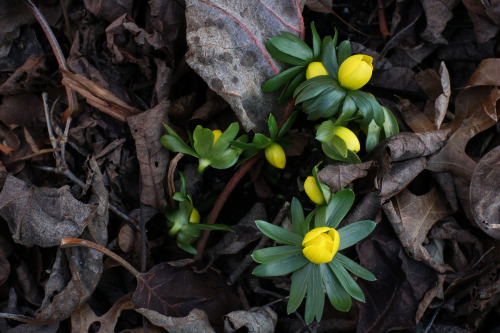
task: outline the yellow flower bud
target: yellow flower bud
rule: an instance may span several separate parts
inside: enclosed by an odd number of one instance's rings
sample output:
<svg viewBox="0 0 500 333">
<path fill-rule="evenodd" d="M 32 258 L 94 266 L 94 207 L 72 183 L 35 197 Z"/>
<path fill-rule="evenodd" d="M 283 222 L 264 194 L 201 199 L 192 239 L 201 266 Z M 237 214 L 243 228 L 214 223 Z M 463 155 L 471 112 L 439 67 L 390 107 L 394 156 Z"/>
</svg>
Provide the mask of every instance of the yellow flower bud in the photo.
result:
<svg viewBox="0 0 500 333">
<path fill-rule="evenodd" d="M 340 241 L 338 232 L 334 228 L 324 227 L 320 227 L 312 230 L 307 233 L 304 238 L 302 244 L 304 247 L 302 251 L 305 257 L 312 263 L 319 264 L 327 263 L 331 261 L 339 248 Z"/>
<path fill-rule="evenodd" d="M 325 204 L 326 202 L 324 197 L 320 189 L 317 185 L 314 179 L 314 177 L 310 176 L 308 176 L 305 181 L 304 184 L 304 189 L 307 195 L 315 204 L 320 205 Z"/>
<path fill-rule="evenodd" d="M 286 164 L 286 159 L 285 154 L 283 149 L 278 143 L 274 142 L 265 148 L 265 154 L 266 158 L 270 164 L 277 168 L 282 169 L 284 169 Z"/>
<path fill-rule="evenodd" d="M 345 60 L 340 66 L 338 74 L 339 83 L 343 87 L 351 90 L 355 90 L 359 89 L 365 85 L 370 79 L 372 75 L 373 70 L 373 66 L 372 64 L 373 58 L 367 55 L 358 54 L 350 57 Z"/>
<path fill-rule="evenodd" d="M 349 129 L 345 127 L 341 126 L 337 126 L 336 128 L 335 126 L 335 135 L 341 138 L 346 143 L 347 149 L 352 151 L 356 153 L 360 150 L 360 143 L 356 135 Z"/>
<path fill-rule="evenodd" d="M 213 145 L 215 145 L 215 144 L 219 138 L 221 136 L 222 132 L 221 130 L 213 130 L 214 138 Z"/>
<path fill-rule="evenodd" d="M 306 79 L 310 79 L 317 76 L 325 75 L 329 75 L 329 74 L 321 62 L 311 62 L 308 66 L 306 72 Z"/>
<path fill-rule="evenodd" d="M 200 215 L 198 210 L 197 210 L 194 206 L 190 215 L 189 222 L 192 223 L 199 223 L 200 221 Z"/>
</svg>

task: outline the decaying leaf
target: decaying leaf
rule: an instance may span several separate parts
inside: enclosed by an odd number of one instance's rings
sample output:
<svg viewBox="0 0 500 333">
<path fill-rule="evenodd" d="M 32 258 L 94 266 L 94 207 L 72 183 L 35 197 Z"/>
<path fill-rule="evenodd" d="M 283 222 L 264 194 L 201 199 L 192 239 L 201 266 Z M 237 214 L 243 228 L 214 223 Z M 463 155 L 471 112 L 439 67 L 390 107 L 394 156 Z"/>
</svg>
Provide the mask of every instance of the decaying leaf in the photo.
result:
<svg viewBox="0 0 500 333">
<path fill-rule="evenodd" d="M 452 270 L 448 265 L 442 264 L 433 258 L 422 244 L 426 241 L 427 233 L 436 222 L 452 213 L 448 207 L 447 202 L 443 195 L 434 187 L 431 191 L 424 195 L 416 196 L 406 189 L 392 199 L 383 206 L 385 212 L 401 242 L 408 254 L 416 260 L 423 261 L 436 270 L 441 273 Z"/>
<path fill-rule="evenodd" d="M 133 297 L 133 302 L 136 309 L 142 308 L 154 311 L 163 316 L 172 317 L 187 317 L 192 309 L 197 309 L 205 311 L 211 323 L 222 325 L 221 319 L 223 315 L 241 307 L 239 300 L 235 292 L 232 291 L 232 287 L 227 286 L 223 277 L 212 272 L 208 271 L 202 274 L 197 274 L 188 268 L 178 268 L 168 265 L 168 263 L 162 263 L 153 267 L 149 272 L 142 274 Z M 177 318 L 182 322 L 181 318 Z"/>
<path fill-rule="evenodd" d="M 262 308 L 255 308 L 248 311 L 234 311 L 224 316 L 224 330 L 228 333 L 234 333 L 245 328 L 250 333 L 271 333 L 275 332 L 275 327 L 278 320 L 277 314 L 270 308 L 266 306 Z"/>
<path fill-rule="evenodd" d="M 19 29 L 22 25 L 34 22 L 34 18 L 22 2 L 1 2 L 0 5 L 0 57 L 4 57 L 8 55 L 13 41 L 20 33 Z"/>
<path fill-rule="evenodd" d="M 132 10 L 133 4 L 133 0 L 118 0 L 114 1 L 98 0 L 84 0 L 85 7 L 93 14 L 98 17 L 106 20 L 110 22 L 125 14 L 130 14 Z"/>
<path fill-rule="evenodd" d="M 144 316 L 154 325 L 164 328 L 167 332 L 172 333 L 198 332 L 211 333 L 215 333 L 208 320 L 207 314 L 203 310 L 193 309 L 187 316 L 179 318 L 167 316 L 146 308 L 136 308 L 136 311 L 140 313 Z"/>
<path fill-rule="evenodd" d="M 132 302 L 132 294 L 126 294 L 113 304 L 113 306 L 106 313 L 100 316 L 96 315 L 88 303 L 81 305 L 71 316 L 71 326 L 73 332 L 87 332 L 91 331 L 91 325 L 98 322 L 99 328 L 99 332 L 114 332 L 117 321 L 122 311 L 134 309 Z"/>
<path fill-rule="evenodd" d="M 492 38 L 495 37 L 499 29 L 498 24 L 500 22 L 494 22 L 489 16 L 486 9 L 487 5 L 489 8 L 490 2 L 486 3 L 481 1 L 469 0 L 462 0 L 462 2 L 467 9 L 470 17 L 474 25 L 474 31 L 477 42 L 481 44 L 486 42 Z"/>
<path fill-rule="evenodd" d="M 9 262 L 7 258 L 11 255 L 13 250 L 12 246 L 9 241 L 5 238 L 1 236 L 0 237 L 0 286 L 4 284 L 4 283 L 8 278 L 10 274 L 11 267 Z"/>
<path fill-rule="evenodd" d="M 277 105 L 277 95 L 262 93 L 261 86 L 264 82 L 281 71 L 283 66 L 274 61 L 265 48 L 264 43 L 268 38 L 279 35 L 281 30 L 296 34 L 303 34 L 304 30 L 300 6 L 296 0 L 278 1 L 274 0 L 263 2 L 258 0 L 238 1 L 210 0 L 186 0 L 187 41 L 189 49 L 187 56 L 187 63 L 208 83 L 209 87 L 220 95 L 230 104 L 246 131 L 253 130 L 261 133 L 266 127 L 266 121 L 270 112 L 281 113 L 283 108 Z M 278 120 L 279 114 L 275 114 Z"/>
<path fill-rule="evenodd" d="M 168 161 L 168 150 L 161 145 L 160 139 L 164 131 L 163 123 L 167 121 L 167 114 L 168 104 L 165 100 L 153 108 L 138 115 L 127 118 L 128 123 L 135 141 L 141 174 L 142 187 L 141 198 L 142 203 L 158 208 L 160 210 L 165 210 L 167 204 L 163 184 L 166 176 Z"/>
<path fill-rule="evenodd" d="M 37 245 L 44 247 L 57 246 L 63 237 L 78 237 L 87 225 L 92 214 L 91 207 L 75 199 L 71 194 L 68 186 L 64 186 L 58 189 L 35 187 L 9 174 L 0 195 L 0 214 L 7 222 L 13 238 L 18 243 L 27 246 Z"/>
<path fill-rule="evenodd" d="M 305 0 L 305 4 L 309 9 L 317 12 L 326 13 L 330 13 L 333 11 L 332 6 L 332 0 Z"/>
<path fill-rule="evenodd" d="M 329 165 L 324 168 L 318 173 L 318 177 L 320 181 L 328 185 L 334 193 L 339 191 L 355 180 L 365 177 L 371 169 L 375 167 L 375 161 L 371 161 L 360 164 L 351 164 Z"/>
<path fill-rule="evenodd" d="M 429 118 L 407 99 L 401 99 L 398 104 L 398 108 L 403 117 L 405 121 L 415 133 L 430 132 L 436 130 L 436 127 L 432 120 L 429 119 Z"/>
<path fill-rule="evenodd" d="M 498 58 L 483 59 L 467 83 L 467 86 L 490 85 L 500 85 L 500 59 Z"/>
<path fill-rule="evenodd" d="M 477 165 L 473 173 L 470 188 L 470 200 L 472 209 L 476 224 L 488 235 L 496 239 L 500 239 L 500 150 L 500 146 L 497 146 L 483 157 Z"/>
<path fill-rule="evenodd" d="M 449 20 L 451 20 L 453 16 L 453 10 L 460 2 L 460 0 L 422 0 L 422 5 L 425 12 L 427 24 L 425 31 L 420 34 L 422 38 L 434 44 L 447 44 L 446 39 L 441 34 L 444 30 Z"/>
<path fill-rule="evenodd" d="M 0 94 L 11 95 L 27 92 L 39 91 L 45 87 L 52 74 L 47 57 L 31 55 L 21 67 L 17 68 L 15 72 L 0 86 Z"/>
</svg>

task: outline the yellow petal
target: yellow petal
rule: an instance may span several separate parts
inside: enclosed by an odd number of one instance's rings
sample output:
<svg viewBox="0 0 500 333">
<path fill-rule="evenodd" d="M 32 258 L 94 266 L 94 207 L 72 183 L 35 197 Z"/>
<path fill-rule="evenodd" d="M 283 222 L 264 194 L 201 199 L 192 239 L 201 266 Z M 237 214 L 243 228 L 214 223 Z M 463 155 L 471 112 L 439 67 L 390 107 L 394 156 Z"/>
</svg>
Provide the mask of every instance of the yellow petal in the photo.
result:
<svg viewBox="0 0 500 333">
<path fill-rule="evenodd" d="M 313 229 L 306 234 L 301 245 L 306 246 L 308 245 L 308 242 L 312 241 L 321 234 L 330 231 L 331 228 L 327 227 L 321 227 Z"/>
<path fill-rule="evenodd" d="M 197 210 L 194 206 L 190 215 L 189 222 L 192 223 L 199 223 L 200 221 L 200 215 L 198 210 Z"/>
<path fill-rule="evenodd" d="M 333 258 L 333 253 L 330 252 L 320 246 L 316 246 L 312 245 L 313 246 L 308 246 L 303 249 L 302 251 L 305 257 L 311 262 L 317 264 L 321 264 L 330 262 Z"/>
<path fill-rule="evenodd" d="M 337 126 L 336 128 L 335 126 L 335 135 L 339 137 L 343 140 L 345 141 L 348 150 L 350 150 L 356 153 L 360 150 L 360 143 L 356 135 L 349 129 L 345 127 L 341 126 Z"/>
<path fill-rule="evenodd" d="M 215 144 L 219 138 L 221 136 L 222 132 L 221 130 L 213 130 L 214 138 L 213 145 L 215 145 Z"/>
<path fill-rule="evenodd" d="M 277 168 L 282 169 L 284 169 L 286 164 L 286 159 L 285 154 L 283 149 L 278 143 L 274 142 L 265 148 L 265 154 L 266 158 L 270 164 Z"/>
<path fill-rule="evenodd" d="M 325 203 L 326 203 L 325 199 L 321 191 L 318 187 L 314 179 L 314 177 L 310 176 L 308 176 L 305 181 L 304 184 L 304 188 L 307 195 L 315 204 L 321 205 Z"/>
<path fill-rule="evenodd" d="M 373 70 L 373 66 L 372 64 L 373 58 L 369 56 L 361 54 L 357 54 L 350 57 L 345 60 L 340 66 L 338 74 L 339 82 L 341 86 L 348 89 L 355 90 L 359 89 L 365 85 L 370 79 L 372 75 Z"/>
<path fill-rule="evenodd" d="M 311 62 L 308 66 L 306 72 L 306 79 L 310 79 L 317 76 L 325 75 L 329 75 L 329 74 L 321 62 Z"/>
<path fill-rule="evenodd" d="M 340 242 L 339 234 L 337 230 L 333 228 L 330 228 L 332 229 L 328 232 L 328 236 L 330 236 L 331 237 L 333 241 L 332 256 L 333 257 L 336 253 L 338 250 Z"/>
</svg>

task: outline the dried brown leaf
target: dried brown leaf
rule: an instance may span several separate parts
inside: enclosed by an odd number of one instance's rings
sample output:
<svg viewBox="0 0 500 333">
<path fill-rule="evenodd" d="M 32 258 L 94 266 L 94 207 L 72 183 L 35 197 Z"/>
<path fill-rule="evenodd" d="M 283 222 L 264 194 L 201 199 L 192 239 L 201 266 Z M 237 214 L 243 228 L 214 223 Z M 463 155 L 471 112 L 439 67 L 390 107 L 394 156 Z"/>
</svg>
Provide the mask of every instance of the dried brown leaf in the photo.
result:
<svg viewBox="0 0 500 333">
<path fill-rule="evenodd" d="M 13 250 L 12 246 L 8 240 L 0 235 L 0 286 L 4 284 L 8 278 L 10 274 L 11 267 L 9 262 L 7 258 L 11 255 Z"/>
<path fill-rule="evenodd" d="M 164 210 L 167 205 L 163 184 L 166 176 L 169 155 L 168 150 L 163 147 L 160 140 L 164 130 L 163 125 L 167 120 L 167 116 L 168 102 L 164 101 L 151 109 L 135 116 L 127 118 L 128 123 L 135 141 L 138 161 L 140 166 L 142 186 L 141 199 L 142 203 Z"/>
<path fill-rule="evenodd" d="M 364 177 L 368 174 L 369 170 L 375 167 L 375 161 L 371 161 L 360 164 L 349 164 L 333 165 L 329 165 L 322 169 L 318 174 L 320 181 L 328 185 L 333 192 L 337 192 L 344 188 L 353 181 Z"/>
<path fill-rule="evenodd" d="M 425 31 L 420 34 L 423 39 L 434 44 L 447 44 L 446 39 L 441 35 L 447 24 L 453 17 L 453 10 L 460 2 L 460 0 L 421 0 L 422 5 L 426 16 L 427 24 Z"/>
<path fill-rule="evenodd" d="M 133 6 L 133 0 L 117 0 L 113 1 L 103 0 L 84 0 L 84 3 L 87 10 L 96 16 L 104 19 L 110 22 L 125 14 L 129 14 L 130 16 Z"/>
<path fill-rule="evenodd" d="M 436 127 L 432 120 L 431 120 L 422 112 L 407 99 L 403 99 L 399 101 L 397 106 L 405 121 L 415 133 L 428 132 L 436 131 Z"/>
<path fill-rule="evenodd" d="M 416 260 L 423 261 L 431 267 L 441 273 L 452 270 L 448 265 L 441 264 L 430 255 L 426 248 L 422 245 L 426 239 L 428 232 L 436 222 L 452 213 L 452 211 L 448 208 L 446 199 L 435 187 L 431 191 L 424 195 L 416 196 L 406 189 L 396 196 L 384 206 L 384 210 L 407 253 Z"/>
<path fill-rule="evenodd" d="M 266 128 L 266 121 L 270 112 L 281 113 L 283 108 L 277 104 L 277 94 L 270 94 L 261 92 L 261 86 L 266 80 L 279 73 L 282 67 L 274 61 L 265 48 L 264 43 L 268 38 L 279 35 L 281 30 L 296 34 L 303 34 L 304 30 L 300 7 L 296 0 L 280 1 L 275 0 L 264 2 L 257 0 L 249 0 L 244 2 L 219 0 L 204 1 L 200 0 L 187 0 L 186 5 L 187 39 L 189 50 L 186 61 L 208 84 L 210 88 L 219 94 L 230 104 L 246 131 L 253 130 L 261 132 Z"/>
<path fill-rule="evenodd" d="M 71 316 L 71 324 L 72 332 L 87 332 L 91 331 L 91 325 L 95 323 L 99 323 L 99 332 L 115 332 L 115 327 L 118 319 L 122 311 L 134 309 L 132 302 L 132 293 L 122 296 L 118 301 L 116 301 L 113 305 L 106 313 L 98 317 L 91 308 L 88 303 L 85 303 L 78 308 Z"/>
<path fill-rule="evenodd" d="M 467 83 L 467 86 L 488 85 L 500 86 L 500 59 L 498 58 L 483 59 Z"/>
<path fill-rule="evenodd" d="M 450 79 L 448 71 L 444 62 L 441 62 L 440 69 L 439 73 L 441 78 L 442 93 L 436 98 L 435 103 L 435 124 L 437 129 L 439 129 L 446 115 L 451 94 L 451 90 Z"/>
<path fill-rule="evenodd" d="M 13 40 L 19 36 L 19 28 L 23 25 L 31 23 L 35 21 L 34 18 L 22 2 L 0 2 L 0 58 L 6 57 L 9 53 Z"/>
<path fill-rule="evenodd" d="M 477 42 L 480 44 L 484 43 L 491 39 L 495 37 L 499 29 L 498 23 L 493 22 L 486 12 L 486 5 L 483 1 L 469 0 L 462 0 L 462 2 L 466 8 L 468 12 L 469 16 L 472 21 L 474 25 L 474 31 Z"/>
<path fill-rule="evenodd" d="M 0 86 L 0 94 L 11 95 L 30 92 L 38 92 L 46 86 L 52 75 L 52 71 L 49 66 L 47 57 L 43 56 L 37 56 L 31 55 L 21 67 L 17 68 L 13 74 Z"/>
<path fill-rule="evenodd" d="M 500 146 L 498 146 L 483 156 L 477 165 L 472 176 L 470 188 L 470 200 L 476 224 L 488 235 L 496 239 L 500 239 L 500 167 Z"/>
<path fill-rule="evenodd" d="M 331 13 L 333 12 L 332 5 L 333 0 L 305 0 L 305 4 L 310 10 L 322 13 Z"/>
<path fill-rule="evenodd" d="M 275 327 L 278 320 L 277 314 L 270 308 L 266 306 L 262 308 L 254 308 L 247 311 L 239 310 L 241 311 L 234 311 L 224 316 L 224 328 L 225 332 L 230 333 L 238 332 L 244 328 L 249 332 L 254 333 L 271 333 L 275 332 Z"/>
<path fill-rule="evenodd" d="M 179 318 L 165 316 L 153 310 L 142 308 L 136 308 L 136 311 L 148 319 L 152 324 L 163 328 L 170 333 L 200 332 L 209 333 L 215 333 L 208 320 L 207 314 L 203 310 L 193 309 L 187 316 Z"/>
</svg>

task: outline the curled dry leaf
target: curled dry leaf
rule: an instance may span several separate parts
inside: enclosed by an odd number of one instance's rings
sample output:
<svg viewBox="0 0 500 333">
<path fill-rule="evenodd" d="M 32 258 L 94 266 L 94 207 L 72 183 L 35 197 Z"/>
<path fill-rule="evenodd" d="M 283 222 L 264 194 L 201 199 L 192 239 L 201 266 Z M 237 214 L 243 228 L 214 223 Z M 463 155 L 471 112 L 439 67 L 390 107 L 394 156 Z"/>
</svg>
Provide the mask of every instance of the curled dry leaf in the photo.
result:
<svg viewBox="0 0 500 333">
<path fill-rule="evenodd" d="M 452 270 L 450 266 L 441 264 L 430 255 L 426 248 L 422 245 L 426 239 L 428 231 L 433 227 L 436 222 L 452 213 L 448 207 L 447 202 L 443 195 L 434 187 L 431 191 L 424 195 L 416 196 L 406 189 L 392 199 L 383 206 L 385 212 L 394 229 L 407 253 L 416 260 L 424 262 L 436 270 L 441 273 Z"/>
<path fill-rule="evenodd" d="M 460 2 L 460 0 L 421 0 L 425 14 L 427 23 L 426 30 L 419 35 L 425 40 L 434 44 L 447 44 L 446 40 L 441 34 L 444 30 L 447 24 L 453 17 L 453 10 Z"/>
<path fill-rule="evenodd" d="M 26 246 L 37 245 L 43 247 L 57 246 L 63 237 L 78 237 L 86 226 L 92 214 L 91 207 L 77 200 L 71 195 L 69 186 L 64 186 L 58 189 L 50 188 L 39 188 L 31 185 L 9 174 L 0 195 L 0 214 L 7 222 L 13 238 L 16 243 Z"/>
<path fill-rule="evenodd" d="M 483 59 L 467 83 L 467 86 L 488 85 L 500 86 L 500 59 L 498 58 Z"/>
<path fill-rule="evenodd" d="M 171 317 L 167 316 L 146 308 L 136 308 L 136 311 L 145 317 L 154 325 L 164 328 L 167 332 L 172 333 L 197 332 L 215 333 L 208 320 L 207 314 L 204 311 L 196 309 L 191 310 L 187 316 L 179 318 Z"/>
<path fill-rule="evenodd" d="M 275 332 L 275 327 L 278 320 L 277 315 L 270 307 L 266 306 L 262 308 L 254 308 L 247 311 L 239 310 L 241 311 L 234 311 L 224 316 L 224 330 L 228 333 L 235 333 L 245 328 L 248 333 L 271 333 Z"/>
<path fill-rule="evenodd" d="M 435 103 L 435 117 L 434 119 L 437 130 L 440 128 L 443 121 L 447 112 L 451 93 L 450 79 L 448 71 L 444 62 L 441 62 L 439 73 L 441 78 L 442 93 L 436 98 Z"/>
<path fill-rule="evenodd" d="M 324 168 L 318 173 L 318 177 L 320 181 L 328 185 L 334 193 L 339 191 L 344 188 L 352 182 L 357 179 L 365 177 L 371 169 L 375 167 L 375 161 L 370 161 L 360 164 L 351 164 L 329 165 Z"/>
<path fill-rule="evenodd" d="M 474 31 L 477 42 L 480 44 L 484 43 L 491 39 L 495 37 L 499 29 L 500 22 L 494 22 L 489 16 L 486 7 L 491 6 L 490 2 L 486 3 L 481 1 L 469 0 L 462 0 L 462 2 L 468 11 L 469 16 L 474 25 Z M 497 5 L 492 7 L 498 7 L 498 3 Z"/>
<path fill-rule="evenodd" d="M 271 58 L 264 45 L 268 38 L 279 35 L 281 30 L 296 34 L 303 34 L 304 30 L 301 9 L 296 0 L 279 1 L 275 0 L 263 2 L 258 0 L 236 1 L 214 0 L 186 0 L 187 41 L 189 49 L 187 56 L 187 63 L 208 83 L 209 87 L 220 95 L 230 104 L 246 131 L 253 130 L 261 133 L 266 127 L 266 121 L 270 112 L 281 113 L 284 109 L 277 104 L 277 94 L 262 93 L 261 87 L 264 82 L 281 71 L 282 67 Z"/>
<path fill-rule="evenodd" d="M 407 99 L 401 99 L 397 106 L 405 121 L 408 125 L 415 133 L 430 132 L 436 130 L 436 126 L 429 118 Z"/>
<path fill-rule="evenodd" d="M 332 4 L 333 0 L 305 0 L 305 4 L 309 9 L 317 12 L 326 13 L 332 13 L 333 11 Z"/>
<path fill-rule="evenodd" d="M 153 108 L 138 115 L 126 118 L 135 141 L 141 174 L 142 189 L 141 194 L 141 202 L 145 204 L 158 208 L 160 210 L 165 210 L 167 205 L 163 184 L 166 176 L 169 155 L 168 150 L 163 147 L 160 140 L 163 133 L 163 125 L 167 120 L 167 116 L 168 102 L 164 101 Z"/>
<path fill-rule="evenodd" d="M 21 67 L 16 68 L 15 72 L 0 86 L 0 94 L 11 95 L 22 93 L 40 91 L 41 88 L 46 86 L 53 73 L 48 64 L 48 58 L 45 56 L 37 56 L 31 55 Z"/>
<path fill-rule="evenodd" d="M 500 240 L 500 151 L 500 146 L 497 146 L 483 157 L 477 165 L 473 173 L 470 188 L 470 200 L 473 213 L 476 224 L 487 234 L 495 239 Z"/>
<path fill-rule="evenodd" d="M 106 20 L 110 22 L 125 14 L 131 14 L 133 6 L 133 0 L 118 0 L 114 1 L 100 0 L 84 0 L 85 7 L 93 14 L 98 17 Z"/>
<path fill-rule="evenodd" d="M 130 293 L 121 297 L 118 301 L 116 301 L 110 309 L 104 314 L 100 316 L 96 315 L 88 303 L 85 303 L 78 308 L 71 316 L 71 324 L 72 332 L 91 332 L 91 326 L 95 323 L 99 323 L 99 332 L 114 332 L 117 321 L 122 311 L 127 310 L 133 310 L 134 308 L 132 302 L 132 294 Z"/>
</svg>

